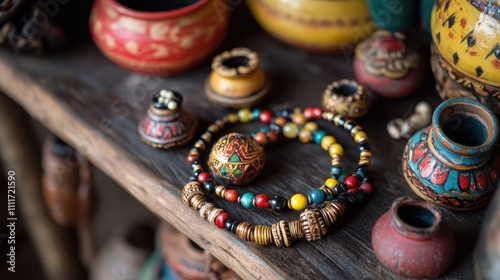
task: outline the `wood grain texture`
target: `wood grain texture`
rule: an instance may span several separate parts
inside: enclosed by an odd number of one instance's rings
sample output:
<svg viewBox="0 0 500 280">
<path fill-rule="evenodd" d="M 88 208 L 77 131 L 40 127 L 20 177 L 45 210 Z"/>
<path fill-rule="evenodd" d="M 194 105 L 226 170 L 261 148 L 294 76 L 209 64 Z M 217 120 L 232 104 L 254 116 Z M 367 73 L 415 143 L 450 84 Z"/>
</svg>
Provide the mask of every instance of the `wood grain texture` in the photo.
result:
<svg viewBox="0 0 500 280">
<path fill-rule="evenodd" d="M 372 111 L 358 121 L 369 135 L 373 156 L 370 177 L 377 190 L 372 199 L 364 206 L 347 214 L 330 230 L 327 237 L 315 242 L 300 241 L 290 248 L 264 247 L 241 241 L 234 235 L 210 225 L 198 217 L 197 213 L 184 206 L 180 199 L 181 190 L 190 175 L 190 167 L 183 161 L 190 147 L 178 148 L 166 151 L 155 150 L 142 143 L 137 132 L 137 124 L 145 113 L 151 96 L 161 88 L 169 88 L 183 93 L 185 108 L 200 117 L 202 129 L 229 111 L 209 103 L 203 92 L 203 84 L 210 71 L 210 61 L 206 61 L 200 68 L 185 75 L 163 78 L 142 76 L 121 69 L 105 59 L 91 42 L 66 53 L 41 58 L 17 56 L 0 52 L 0 88 L 19 103 L 36 119 L 83 154 L 95 165 L 115 180 L 153 212 L 173 225 L 246 279 L 390 279 L 398 277 L 380 265 L 372 251 L 370 242 L 371 230 L 377 219 L 388 209 L 391 202 L 399 196 L 415 197 L 402 176 L 400 164 L 405 141 L 394 141 L 387 135 L 385 125 L 391 118 L 409 115 L 418 100 L 427 100 L 435 107 L 440 101 L 435 90 L 430 68 L 426 63 L 426 82 L 411 98 L 399 100 L 374 99 Z M 263 66 L 274 84 L 264 106 L 319 106 L 322 92 L 331 81 L 354 77 L 350 56 L 312 54 L 281 44 L 263 32 L 249 16 L 245 6 L 238 6 L 233 13 L 231 29 L 220 51 L 240 46 L 248 47 L 258 52 Z M 240 190 L 288 196 L 296 192 L 306 192 L 321 185 L 329 173 L 329 157 L 319 146 L 291 141 L 267 150 L 268 159 L 261 177 L 253 184 Z M 466 213 L 460 213 L 444 210 L 445 217 L 455 230 L 457 239 L 457 257 L 452 269 L 439 279 L 472 279 L 474 274 L 472 254 L 483 216 L 484 208 Z M 298 213 L 279 214 L 260 209 L 245 210 L 241 207 L 216 200 L 216 204 L 223 207 L 235 218 L 268 225 L 281 219 L 292 220 L 298 218 Z M 348 134 L 321 123 L 323 127 L 343 144 L 346 151 L 344 163 L 349 170 L 354 170 L 358 155 L 357 148 Z M 227 128 L 224 132 L 237 131 L 246 132 L 259 128 L 258 123 Z"/>
</svg>

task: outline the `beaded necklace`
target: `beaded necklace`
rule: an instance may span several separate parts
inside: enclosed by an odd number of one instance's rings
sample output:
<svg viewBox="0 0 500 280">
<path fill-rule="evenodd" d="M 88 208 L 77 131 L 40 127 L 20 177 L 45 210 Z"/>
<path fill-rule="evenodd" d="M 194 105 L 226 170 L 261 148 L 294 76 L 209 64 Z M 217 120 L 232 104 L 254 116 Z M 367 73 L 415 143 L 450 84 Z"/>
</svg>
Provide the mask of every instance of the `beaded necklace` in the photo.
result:
<svg viewBox="0 0 500 280">
<path fill-rule="evenodd" d="M 199 212 L 201 217 L 220 228 L 225 228 L 245 240 L 252 241 L 263 246 L 274 242 L 278 246 L 290 246 L 293 240 L 305 238 L 309 241 L 319 239 L 326 234 L 328 226 L 332 224 L 345 212 L 346 206 L 351 206 L 362 201 L 372 190 L 371 184 L 366 181 L 366 173 L 370 162 L 371 154 L 366 134 L 354 121 L 332 113 L 323 113 L 320 108 L 306 108 L 303 113 L 298 109 L 292 112 L 285 110 L 274 116 L 270 111 L 257 109 L 251 111 L 247 109 L 240 109 L 237 114 L 230 114 L 212 124 L 191 149 L 186 159 L 193 169 L 193 175 L 183 189 L 182 199 L 184 204 Z M 270 197 L 264 194 L 254 195 L 251 191 L 240 196 L 237 191 L 215 183 L 208 173 L 204 171 L 199 161 L 200 152 L 204 150 L 211 141 L 212 136 L 224 128 L 225 123 L 248 122 L 252 120 L 259 120 L 263 123 L 268 124 L 270 129 L 258 132 L 252 135 L 255 140 L 262 145 L 277 141 L 280 132 L 288 138 L 298 137 L 300 141 L 305 143 L 313 141 L 329 152 L 332 157 L 331 176 L 319 189 L 312 190 L 307 196 L 299 193 L 294 195 L 288 200 L 281 196 Z M 255 206 L 262 208 L 270 208 L 276 211 L 281 211 L 286 209 L 303 210 L 298 221 L 287 222 L 283 220 L 270 226 L 258 225 L 254 226 L 246 222 L 240 222 L 231 218 L 223 209 L 215 207 L 205 196 L 203 190 L 209 193 L 214 193 L 218 196 L 232 202 L 240 202 L 246 209 Z M 343 150 L 333 136 L 329 135 L 323 130 L 318 130 L 316 124 L 307 121 L 320 118 L 329 121 L 349 132 L 359 146 L 360 157 L 356 171 L 353 175 L 346 175 L 340 164 Z M 309 205 L 320 205 L 324 207 L 317 209 L 305 209 Z"/>
</svg>

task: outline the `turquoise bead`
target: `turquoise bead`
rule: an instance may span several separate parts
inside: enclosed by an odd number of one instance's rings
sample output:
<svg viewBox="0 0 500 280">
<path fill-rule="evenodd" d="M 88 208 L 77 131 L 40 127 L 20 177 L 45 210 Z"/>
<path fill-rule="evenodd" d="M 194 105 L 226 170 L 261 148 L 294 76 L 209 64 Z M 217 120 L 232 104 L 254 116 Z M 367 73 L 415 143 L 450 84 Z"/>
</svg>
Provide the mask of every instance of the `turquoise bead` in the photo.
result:
<svg viewBox="0 0 500 280">
<path fill-rule="evenodd" d="M 318 205 L 323 203 L 326 199 L 326 193 L 322 190 L 318 189 L 314 189 L 316 190 L 312 190 L 309 194 L 309 197 L 312 203 L 312 204 L 316 204 Z"/>
<path fill-rule="evenodd" d="M 262 111 L 262 110 L 257 108 L 253 110 L 252 113 L 253 120 L 255 121 L 259 120 L 259 117 Z"/>
<path fill-rule="evenodd" d="M 251 192 L 246 192 L 248 193 L 243 194 L 240 199 L 240 202 L 243 207 L 248 209 L 253 207 L 253 203 L 255 196 L 256 195 Z"/>
<path fill-rule="evenodd" d="M 269 127 L 265 126 L 267 127 L 263 127 L 259 129 L 259 131 L 265 133 L 269 132 L 270 128 L 269 130 Z"/>
<path fill-rule="evenodd" d="M 341 175 L 343 170 L 342 167 L 338 166 L 331 166 L 330 170 L 332 177 L 333 177 L 337 179 L 338 179 L 340 175 Z"/>
<path fill-rule="evenodd" d="M 321 144 L 321 140 L 326 136 L 326 131 L 322 130 L 318 130 L 314 132 L 313 139 L 315 143 L 319 145 Z"/>
</svg>

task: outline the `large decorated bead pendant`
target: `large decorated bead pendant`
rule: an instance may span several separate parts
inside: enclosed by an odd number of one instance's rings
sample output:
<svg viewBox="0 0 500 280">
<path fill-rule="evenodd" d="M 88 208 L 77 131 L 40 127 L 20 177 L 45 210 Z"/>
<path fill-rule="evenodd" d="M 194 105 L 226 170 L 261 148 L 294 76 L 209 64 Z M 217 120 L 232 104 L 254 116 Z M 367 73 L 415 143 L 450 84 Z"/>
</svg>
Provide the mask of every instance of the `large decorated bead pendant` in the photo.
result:
<svg viewBox="0 0 500 280">
<path fill-rule="evenodd" d="M 258 144 L 253 138 L 247 135 L 236 133 L 230 133 L 220 138 L 213 146 L 208 159 L 208 164 L 212 177 L 227 184 L 238 185 L 248 184 L 259 175 L 265 163 L 265 155 L 263 147 Z"/>
</svg>

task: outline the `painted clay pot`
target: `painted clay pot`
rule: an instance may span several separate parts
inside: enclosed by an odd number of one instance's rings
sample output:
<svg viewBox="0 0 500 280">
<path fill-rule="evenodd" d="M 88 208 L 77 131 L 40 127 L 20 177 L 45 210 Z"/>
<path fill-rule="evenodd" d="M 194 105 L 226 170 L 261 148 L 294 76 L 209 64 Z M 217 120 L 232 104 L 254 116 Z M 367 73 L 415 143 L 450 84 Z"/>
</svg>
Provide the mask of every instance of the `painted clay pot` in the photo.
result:
<svg viewBox="0 0 500 280">
<path fill-rule="evenodd" d="M 486 204 L 490 199 L 497 185 L 500 169 L 500 158 L 498 154 L 498 121 L 492 112 L 482 104 L 476 101 L 464 98 L 458 98 L 445 101 L 437 107 L 433 114 L 431 126 L 420 130 L 411 137 L 405 148 L 402 162 L 404 175 L 408 183 L 414 192 L 424 199 L 437 203 L 454 210 L 470 210 Z"/>
<path fill-rule="evenodd" d="M 365 89 L 370 92 L 386 98 L 400 98 L 408 96 L 418 88 L 423 78 L 423 69 L 421 65 L 421 57 L 419 53 L 408 46 L 404 35 L 400 33 L 393 33 L 383 30 L 379 30 L 356 47 L 354 61 L 354 70 L 356 78 Z"/>
<path fill-rule="evenodd" d="M 215 57 L 212 62 L 212 71 L 207 79 L 205 83 L 205 92 L 208 99 L 213 103 L 227 107 L 238 108 L 250 107 L 261 101 L 266 95 L 270 88 L 270 84 L 264 72 L 259 64 L 259 59 L 258 54 L 246 48 L 236 48 L 229 51 L 223 52 Z"/>
<path fill-rule="evenodd" d="M 344 79 L 332 83 L 328 85 L 322 97 L 322 105 L 325 110 L 333 113 L 340 114 L 349 118 L 359 118 L 367 113 L 371 104 L 371 100 L 363 87 L 353 80 Z"/>
<path fill-rule="evenodd" d="M 228 16 L 225 9 L 220 9 L 220 5 L 217 0 L 145 1 L 119 0 L 97 0 L 94 4 L 90 20 L 90 29 L 93 40 L 106 57 L 115 63 L 128 69 L 138 72 L 151 75 L 164 75 L 181 73 L 194 67 L 210 55 L 223 39 L 227 28 Z"/>
<path fill-rule="evenodd" d="M 417 25 L 419 20 L 417 11 L 419 6 L 419 0 L 394 1 L 380 0 L 367 0 L 368 7 L 372 19 L 377 28 L 388 30 L 392 32 L 411 32 Z"/>
<path fill-rule="evenodd" d="M 388 211 L 378 219 L 372 231 L 372 247 L 376 256 L 382 264 L 392 271 L 404 277 L 417 278 L 427 278 L 436 277 L 446 271 L 452 264 L 455 253 L 455 243 L 453 231 L 446 222 L 441 211 L 437 205 L 422 201 L 417 201 L 403 197 L 395 200 Z"/>
<path fill-rule="evenodd" d="M 272 35 L 278 39 L 292 45 L 309 50 L 319 52 L 340 52 L 347 49 L 352 49 L 356 43 L 370 35 L 375 30 L 368 11 L 365 0 L 332 1 L 314 0 L 298 0 L 294 1 L 280 0 L 254 0 L 246 2 L 258 23 Z"/>
<path fill-rule="evenodd" d="M 209 156 L 208 163 L 209 169 L 213 177 L 218 180 L 227 184 L 238 185 L 248 184 L 258 176 L 261 172 L 265 163 L 265 155 L 263 147 L 251 137 L 247 135 L 236 133 L 231 133 L 222 137 L 213 145 Z"/>
<path fill-rule="evenodd" d="M 496 114 L 500 114 L 500 55 L 500 7 L 496 1 L 475 1 L 461 0 L 453 1 L 437 0 L 433 8 L 431 22 L 432 36 L 435 48 L 432 52 L 432 61 L 433 71 L 436 78 L 438 92 L 443 99 L 459 97 L 465 97 L 478 100 L 493 110 Z"/>
<path fill-rule="evenodd" d="M 153 97 L 150 106 L 147 111 L 147 115 L 143 119 L 138 126 L 138 131 L 143 142 L 155 148 L 160 148 L 167 149 L 176 146 L 181 146 L 188 143 L 193 137 L 196 131 L 198 121 L 196 117 L 182 108 L 182 103 L 183 99 L 180 93 L 166 90 L 162 90 Z"/>
</svg>

